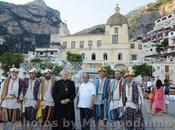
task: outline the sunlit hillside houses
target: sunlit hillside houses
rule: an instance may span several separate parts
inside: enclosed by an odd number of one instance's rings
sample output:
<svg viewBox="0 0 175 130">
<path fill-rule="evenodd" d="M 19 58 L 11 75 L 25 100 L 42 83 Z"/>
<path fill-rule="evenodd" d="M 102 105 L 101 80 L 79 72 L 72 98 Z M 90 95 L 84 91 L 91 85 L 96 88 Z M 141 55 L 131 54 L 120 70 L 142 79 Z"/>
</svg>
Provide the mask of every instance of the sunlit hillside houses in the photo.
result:
<svg viewBox="0 0 175 130">
<path fill-rule="evenodd" d="M 155 22 L 155 26 L 152 31 L 148 32 L 147 35 L 148 36 L 145 36 L 143 40 L 146 43 L 144 44 L 145 50 L 145 58 L 144 60 L 148 63 L 152 64 L 155 68 L 156 71 L 155 71 L 154 75 L 159 76 L 159 78 L 163 80 L 163 79 L 168 78 L 166 79 L 172 80 L 173 83 L 175 83 L 175 78 L 174 80 L 175 74 L 175 13 L 164 16 L 156 21 Z"/>
<path fill-rule="evenodd" d="M 62 48 L 57 46 L 57 48 L 52 47 L 46 48 L 37 48 L 36 47 L 35 52 L 28 52 L 28 56 L 26 60 L 29 61 L 33 60 L 34 59 L 40 59 L 44 61 L 48 61 L 54 63 L 59 63 L 60 61 L 58 57 L 63 51 L 63 50 Z"/>
</svg>

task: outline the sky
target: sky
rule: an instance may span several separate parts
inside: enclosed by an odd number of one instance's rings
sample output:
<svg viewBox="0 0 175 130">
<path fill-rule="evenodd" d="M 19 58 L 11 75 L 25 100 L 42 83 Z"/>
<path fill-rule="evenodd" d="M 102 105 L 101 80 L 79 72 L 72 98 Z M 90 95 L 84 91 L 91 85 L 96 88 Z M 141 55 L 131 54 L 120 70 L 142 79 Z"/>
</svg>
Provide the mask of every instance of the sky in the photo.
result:
<svg viewBox="0 0 175 130">
<path fill-rule="evenodd" d="M 114 14 L 116 5 L 118 3 L 122 14 L 124 15 L 128 13 L 132 10 L 138 7 L 154 1 L 156 0 L 44 0 L 47 5 L 48 6 L 59 11 L 61 16 L 62 21 L 67 23 L 65 24 L 67 24 L 71 34 L 93 26 L 95 25 L 102 24 L 106 23 L 109 17 L 113 14 Z M 17 4 L 25 4 L 25 3 L 33 1 L 34 0 L 0 0 L 1 1 Z"/>
</svg>

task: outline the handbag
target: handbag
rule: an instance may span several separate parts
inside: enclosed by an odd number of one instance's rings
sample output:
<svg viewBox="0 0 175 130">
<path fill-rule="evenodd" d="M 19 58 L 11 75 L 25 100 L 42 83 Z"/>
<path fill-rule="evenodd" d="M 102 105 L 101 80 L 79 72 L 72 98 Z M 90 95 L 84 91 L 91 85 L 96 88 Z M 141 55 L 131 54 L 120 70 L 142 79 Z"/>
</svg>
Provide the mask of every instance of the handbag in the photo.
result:
<svg viewBox="0 0 175 130">
<path fill-rule="evenodd" d="M 45 109 L 46 105 L 45 101 L 43 99 L 43 89 L 41 89 L 41 92 L 39 104 L 37 110 L 36 115 L 36 119 L 37 119 L 41 118 L 43 113 L 42 114 L 42 109 Z"/>
<path fill-rule="evenodd" d="M 148 98 L 150 101 L 154 101 L 155 94 L 152 92 L 148 95 Z"/>
</svg>

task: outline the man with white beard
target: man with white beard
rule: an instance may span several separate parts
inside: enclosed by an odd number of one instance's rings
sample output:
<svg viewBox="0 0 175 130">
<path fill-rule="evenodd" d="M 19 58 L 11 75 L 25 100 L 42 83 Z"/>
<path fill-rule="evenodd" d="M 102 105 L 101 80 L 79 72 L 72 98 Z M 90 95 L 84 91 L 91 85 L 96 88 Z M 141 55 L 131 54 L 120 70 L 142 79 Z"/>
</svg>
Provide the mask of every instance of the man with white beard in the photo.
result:
<svg viewBox="0 0 175 130">
<path fill-rule="evenodd" d="M 16 68 L 11 68 L 10 71 L 10 76 L 5 79 L 1 85 L 0 96 L 0 101 L 2 113 L 1 119 L 0 120 L 4 123 L 8 122 L 12 122 L 13 126 L 13 130 L 15 130 L 18 123 L 20 123 L 20 106 L 21 108 L 20 102 L 22 98 L 21 94 L 22 88 L 22 80 L 18 78 L 18 76 L 19 70 Z M 2 129 L 4 129 L 2 125 L 1 128 Z"/>
</svg>

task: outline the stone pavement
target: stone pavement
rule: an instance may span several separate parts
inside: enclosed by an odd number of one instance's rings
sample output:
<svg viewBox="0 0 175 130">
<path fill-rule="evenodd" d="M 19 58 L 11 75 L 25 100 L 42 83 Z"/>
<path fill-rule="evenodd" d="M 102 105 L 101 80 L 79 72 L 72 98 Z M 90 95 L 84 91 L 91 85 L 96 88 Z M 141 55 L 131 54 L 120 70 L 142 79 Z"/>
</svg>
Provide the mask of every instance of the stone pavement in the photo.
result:
<svg viewBox="0 0 175 130">
<path fill-rule="evenodd" d="M 145 117 L 145 121 L 147 128 L 147 130 L 153 130 L 151 129 L 156 130 L 175 130 L 175 117 L 171 116 L 170 114 L 154 115 L 150 114 L 146 114 L 148 118 L 146 119 Z M 145 111 L 147 111 L 148 113 L 149 109 L 149 101 L 147 100 L 145 100 L 145 106 L 144 104 Z M 173 106 L 170 107 L 174 107 L 169 109 L 171 109 L 175 108 L 174 104 Z M 170 102 L 171 104 L 171 101 Z"/>
</svg>

